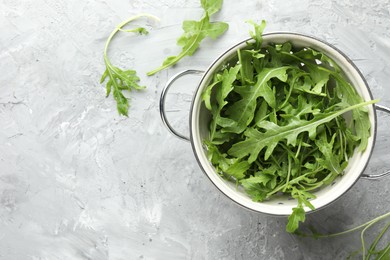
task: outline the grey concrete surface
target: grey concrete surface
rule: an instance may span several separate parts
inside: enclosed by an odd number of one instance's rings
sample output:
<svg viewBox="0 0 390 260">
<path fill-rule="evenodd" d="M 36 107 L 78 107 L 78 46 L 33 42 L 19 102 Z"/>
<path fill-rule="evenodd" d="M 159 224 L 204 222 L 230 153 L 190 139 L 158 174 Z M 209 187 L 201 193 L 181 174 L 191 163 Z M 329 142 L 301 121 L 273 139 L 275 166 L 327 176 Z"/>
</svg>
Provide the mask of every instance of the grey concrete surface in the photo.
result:
<svg viewBox="0 0 390 260">
<path fill-rule="evenodd" d="M 198 167 L 190 145 L 170 135 L 159 119 L 158 102 L 162 87 L 173 74 L 191 68 L 204 69 L 224 50 L 248 36 L 248 26 L 244 21 L 266 19 L 268 23 L 266 31 L 293 31 L 316 36 L 335 45 L 351 57 L 368 81 L 374 96 L 381 99 L 380 104 L 390 106 L 390 2 L 385 0 L 371 1 L 356 0 L 338 1 L 313 0 L 287 1 L 266 0 L 241 1 L 225 0 L 223 10 L 213 18 L 230 23 L 229 31 L 217 41 L 205 40 L 195 56 L 184 59 L 176 66 L 151 77 L 145 76 L 146 72 L 157 67 L 167 55 L 178 53 L 179 49 L 174 43 L 181 32 L 181 22 L 185 19 L 197 19 L 203 14 L 198 0 L 161 0 L 68 1 L 32 0 L 20 1 L 0 0 L 0 259 L 242 259 L 344 259 L 361 245 L 358 233 L 337 238 L 318 240 L 298 237 L 285 232 L 286 218 L 277 218 L 244 210 L 218 192 Z M 378 181 L 359 180 L 353 188 L 332 205 L 307 217 L 307 225 L 312 225 L 322 232 L 340 231 L 358 225 L 390 210 L 389 177 Z M 144 91 L 131 93 L 131 107 L 128 118 L 118 116 L 113 98 L 105 98 L 105 88 L 98 82 L 104 69 L 102 52 L 106 38 L 119 22 L 139 12 L 151 13 L 161 18 L 161 22 L 145 37 L 121 34 L 114 41 L 109 54 L 114 64 L 124 68 L 135 68 L 148 88 Z M 169 115 L 175 126 L 186 133 L 189 103 L 199 78 L 190 77 L 180 82 L 168 97 Z M 390 117 L 380 112 L 377 147 L 366 173 L 379 173 L 389 168 Z M 375 227 L 367 233 L 371 240 L 380 228 Z"/>
</svg>

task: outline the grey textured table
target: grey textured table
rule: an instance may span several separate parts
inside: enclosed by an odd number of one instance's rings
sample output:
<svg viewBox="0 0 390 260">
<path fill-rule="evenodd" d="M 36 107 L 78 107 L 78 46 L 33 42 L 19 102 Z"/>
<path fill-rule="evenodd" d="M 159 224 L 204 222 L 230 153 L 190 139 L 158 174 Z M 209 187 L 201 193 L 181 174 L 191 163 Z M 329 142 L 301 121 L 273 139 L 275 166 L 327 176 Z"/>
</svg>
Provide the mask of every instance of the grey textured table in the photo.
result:
<svg viewBox="0 0 390 260">
<path fill-rule="evenodd" d="M 164 58 L 180 51 L 174 42 L 181 33 L 181 22 L 185 19 L 198 19 L 202 13 L 198 0 L 63 1 L 18 1 L 2 0 L 0 6 L 0 259 L 264 259 L 343 259 L 360 247 L 358 233 L 332 239 L 317 240 L 300 238 L 285 232 L 286 219 L 258 214 L 242 209 L 218 192 L 198 167 L 190 146 L 169 134 L 160 121 L 158 103 L 162 87 L 173 74 L 191 68 L 204 69 L 224 50 L 248 36 L 248 25 L 243 21 L 266 19 L 268 23 L 266 31 L 293 31 L 316 36 L 334 44 L 353 59 L 366 78 L 375 97 L 381 98 L 381 104 L 390 106 L 390 1 L 327 1 L 323 0 L 277 1 L 225 1 L 223 9 L 214 19 L 229 22 L 230 30 L 217 41 L 205 40 L 200 49 L 193 57 L 183 59 L 179 65 L 152 77 L 145 77 L 146 72 L 159 66 Z M 98 82 L 104 69 L 102 53 L 105 40 L 114 27 L 123 20 L 140 12 L 149 12 L 161 18 L 160 24 L 146 37 L 122 34 L 114 40 L 110 56 L 114 64 L 124 68 L 136 68 L 147 90 L 131 94 L 131 108 L 128 118 L 118 116 L 113 98 L 105 98 L 105 88 Z M 359 180 L 354 187 L 331 206 L 308 216 L 307 222 L 323 232 L 338 231 L 355 226 L 390 210 L 389 177 L 378 181 Z M 175 126 L 185 133 L 190 99 L 199 78 L 194 77 L 183 81 L 168 97 L 170 116 Z M 389 168 L 389 117 L 379 112 L 379 129 L 377 146 L 366 173 L 379 173 Z M 367 236 L 372 238 L 377 227 Z"/>
</svg>

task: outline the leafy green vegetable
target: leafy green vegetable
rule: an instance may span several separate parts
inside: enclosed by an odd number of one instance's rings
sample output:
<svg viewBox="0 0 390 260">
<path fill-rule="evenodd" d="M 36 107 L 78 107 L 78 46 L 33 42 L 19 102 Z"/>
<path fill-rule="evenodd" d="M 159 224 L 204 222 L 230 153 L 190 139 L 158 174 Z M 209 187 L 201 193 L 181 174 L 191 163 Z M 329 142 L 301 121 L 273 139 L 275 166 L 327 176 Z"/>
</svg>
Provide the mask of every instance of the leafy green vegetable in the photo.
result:
<svg viewBox="0 0 390 260">
<path fill-rule="evenodd" d="M 288 219 L 288 223 L 286 227 L 286 231 L 291 233 L 295 231 L 299 226 L 299 222 L 304 222 L 305 220 L 305 212 L 302 206 L 294 208 L 292 213 L 289 217 Z"/>
<path fill-rule="evenodd" d="M 223 22 L 211 22 L 209 17 L 217 12 L 221 9 L 223 1 L 221 0 L 201 0 L 201 4 L 206 13 L 203 16 L 200 21 L 195 21 L 191 20 L 183 22 L 182 27 L 184 32 L 182 36 L 178 38 L 177 43 L 180 46 L 182 46 L 182 51 L 176 56 L 171 56 L 167 58 L 160 67 L 147 73 L 148 77 L 175 64 L 185 56 L 192 56 L 197 49 L 204 38 L 208 37 L 212 39 L 216 39 L 225 32 L 228 28 L 228 24 Z"/>
<path fill-rule="evenodd" d="M 139 79 L 135 70 L 123 70 L 119 68 L 112 65 L 107 55 L 109 45 L 116 33 L 120 31 L 137 33 L 142 34 L 148 34 L 148 32 L 145 28 L 141 27 L 133 29 L 127 30 L 121 29 L 126 25 L 131 22 L 139 18 L 144 17 L 152 18 L 158 20 L 158 18 L 154 16 L 147 14 L 139 14 L 141 15 L 134 16 L 118 25 L 108 38 L 105 45 L 104 52 L 104 61 L 106 69 L 101 78 L 100 83 L 103 83 L 108 76 L 108 80 L 106 84 L 106 96 L 108 97 L 112 90 L 115 101 L 116 99 L 118 113 L 121 115 L 128 116 L 128 107 L 129 109 L 128 99 L 123 95 L 122 90 L 140 90 L 146 87 L 138 85 Z"/>
<path fill-rule="evenodd" d="M 313 192 L 325 185 L 329 185 L 336 178 L 342 174 L 357 147 L 361 151 L 367 147 L 367 140 L 370 135 L 370 123 L 366 106 L 378 101 L 364 101 L 349 82 L 345 80 L 338 65 L 324 54 L 310 48 L 297 48 L 288 42 L 281 44 L 272 44 L 262 47 L 262 32 L 265 26 L 264 20 L 260 25 L 250 22 L 255 27 L 251 34 L 253 41 L 249 42 L 247 47 L 237 51 L 237 58 L 228 62 L 224 68 L 215 73 L 212 81 L 202 94 L 202 98 L 211 115 L 209 139 L 204 142 L 207 148 L 210 161 L 221 176 L 242 186 L 249 196 L 255 201 L 269 200 L 276 194 L 282 193 L 297 200 L 297 205 L 292 211 L 285 229 L 289 232 L 294 232 L 305 219 L 305 207 L 315 210 L 310 200 L 315 199 Z"/>
<path fill-rule="evenodd" d="M 256 127 L 265 130 L 263 133 L 255 128 L 247 128 L 244 134 L 247 138 L 243 141 L 236 143 L 228 150 L 228 154 L 241 159 L 242 158 L 249 155 L 248 161 L 252 163 L 258 158 L 259 154 L 263 148 L 267 147 L 264 157 L 266 161 L 281 140 L 286 139 L 288 145 L 296 146 L 298 135 L 307 131 L 310 138 L 314 139 L 318 126 L 324 124 L 341 115 L 351 110 L 377 102 L 374 100 L 347 107 L 343 109 L 328 113 L 318 114 L 312 119 L 310 121 L 295 119 L 290 121 L 288 125 L 280 126 L 274 123 L 267 121 L 263 121 Z M 319 148 L 321 152 L 325 155 L 325 159 L 331 164 L 333 160 L 332 147 L 333 149 L 334 137 L 332 141 L 329 145 L 326 140 L 327 136 L 325 133 L 322 139 L 316 140 L 315 143 Z"/>
<path fill-rule="evenodd" d="M 296 231 L 295 233 L 300 236 L 305 237 L 312 237 L 318 239 L 329 238 L 341 236 L 354 232 L 358 230 L 362 230 L 360 234 L 362 247 L 358 250 L 352 253 L 353 255 L 362 254 L 362 259 L 365 260 L 375 259 L 380 260 L 385 260 L 390 259 L 390 243 L 387 241 L 385 245 L 381 250 L 377 248 L 379 243 L 382 239 L 385 233 L 389 230 L 390 226 L 390 222 L 387 222 L 374 240 L 371 244 L 367 251 L 366 248 L 366 242 L 364 236 L 366 231 L 373 226 L 383 220 L 390 217 L 390 211 L 384 214 L 356 227 L 341 232 L 330 234 L 320 234 L 311 228 L 313 233 L 304 233 L 300 231 Z M 370 258 L 373 256 L 375 258 Z"/>
<path fill-rule="evenodd" d="M 223 3 L 223 0 L 201 0 L 201 4 L 203 8 L 208 15 L 213 15 L 213 14 L 218 12 L 221 8 Z"/>
</svg>

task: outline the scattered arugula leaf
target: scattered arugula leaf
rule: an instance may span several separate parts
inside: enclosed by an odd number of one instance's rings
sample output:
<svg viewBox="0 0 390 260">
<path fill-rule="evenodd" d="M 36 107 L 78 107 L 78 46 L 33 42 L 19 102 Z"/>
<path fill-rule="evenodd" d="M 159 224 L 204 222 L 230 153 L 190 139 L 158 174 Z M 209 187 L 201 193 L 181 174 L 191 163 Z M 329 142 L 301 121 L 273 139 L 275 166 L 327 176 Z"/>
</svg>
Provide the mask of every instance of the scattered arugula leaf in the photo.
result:
<svg viewBox="0 0 390 260">
<path fill-rule="evenodd" d="M 293 208 L 293 212 L 292 213 L 288 218 L 288 223 L 286 227 L 286 231 L 292 233 L 299 227 L 299 222 L 304 222 L 305 220 L 305 212 L 302 206 L 301 205 L 298 207 Z"/>
<path fill-rule="evenodd" d="M 377 100 L 364 102 L 350 83 L 345 80 L 335 62 L 324 54 L 310 48 L 297 48 L 288 42 L 281 44 L 271 44 L 262 48 L 262 33 L 265 27 L 265 20 L 259 25 L 253 22 L 254 30 L 250 34 L 253 39 L 246 48 L 237 51 L 237 61 L 230 62 L 220 71 L 216 72 L 210 84 L 202 94 L 202 99 L 211 115 L 209 139 L 204 142 L 208 150 L 210 161 L 221 176 L 242 186 L 252 199 L 259 202 L 270 199 L 276 194 L 282 193 L 297 199 L 297 205 L 292 211 L 285 230 L 293 233 L 305 219 L 305 207 L 315 210 L 310 200 L 315 198 L 313 192 L 325 185 L 329 185 L 336 178 L 342 174 L 356 148 L 363 151 L 367 145 L 367 140 L 370 135 L 370 123 L 366 106 L 377 102 Z M 346 113 L 352 114 L 350 123 L 343 117 Z"/>
<path fill-rule="evenodd" d="M 187 20 L 183 22 L 182 27 L 184 32 L 182 36 L 178 38 L 177 43 L 180 46 L 182 46 L 182 51 L 176 56 L 171 56 L 167 58 L 160 67 L 147 73 L 148 77 L 175 64 L 179 61 L 186 56 L 192 56 L 197 49 L 204 38 L 208 37 L 212 39 L 215 39 L 222 35 L 228 28 L 228 24 L 223 22 L 211 22 L 209 17 L 217 12 L 221 9 L 223 1 L 221 0 L 201 0 L 201 4 L 205 12 L 203 16 L 200 21 Z"/>
<path fill-rule="evenodd" d="M 386 219 L 390 217 L 390 212 L 388 212 L 367 222 L 361 225 L 341 232 L 329 234 L 320 234 L 311 227 L 311 233 L 305 233 L 298 230 L 295 234 L 302 237 L 311 237 L 317 239 L 331 238 L 345 235 L 354 232 L 358 230 L 363 230 L 360 232 L 361 244 L 361 249 L 356 251 L 352 252 L 350 256 L 355 256 L 360 253 L 362 254 L 362 259 L 365 260 L 375 259 L 378 260 L 385 260 L 390 259 L 390 243 L 387 241 L 382 249 L 377 248 L 379 243 L 383 238 L 385 234 L 390 228 L 390 222 L 386 223 L 377 236 L 372 242 L 367 251 L 366 248 L 366 242 L 364 236 L 366 231 L 373 226 Z"/>
<path fill-rule="evenodd" d="M 103 56 L 106 69 L 101 78 L 100 83 L 103 83 L 108 76 L 108 80 L 106 84 L 106 96 L 108 97 L 112 90 L 115 101 L 116 99 L 118 113 L 121 115 L 128 116 L 128 107 L 129 109 L 128 99 L 123 95 L 122 90 L 140 90 L 146 87 L 138 85 L 139 79 L 135 70 L 123 70 L 119 68 L 112 65 L 107 55 L 109 45 L 111 41 L 118 31 L 137 33 L 145 35 L 149 33 L 145 28 L 141 27 L 126 30 L 122 28 L 129 23 L 139 18 L 144 17 L 151 18 L 157 20 L 159 19 L 153 15 L 145 14 L 141 14 L 130 18 L 127 20 L 119 24 L 113 31 L 108 38 L 105 45 Z"/>
<path fill-rule="evenodd" d="M 205 11 L 208 15 L 212 15 L 216 13 L 222 8 L 223 0 L 201 0 L 201 5 Z"/>
</svg>

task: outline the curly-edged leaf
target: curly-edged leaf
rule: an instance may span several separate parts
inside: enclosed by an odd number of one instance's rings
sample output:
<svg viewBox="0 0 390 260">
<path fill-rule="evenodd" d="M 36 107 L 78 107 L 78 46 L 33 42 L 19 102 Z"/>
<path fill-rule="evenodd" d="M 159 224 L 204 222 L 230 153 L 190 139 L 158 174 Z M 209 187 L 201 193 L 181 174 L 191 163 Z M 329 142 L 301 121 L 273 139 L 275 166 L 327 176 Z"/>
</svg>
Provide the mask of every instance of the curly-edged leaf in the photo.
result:
<svg viewBox="0 0 390 260">
<path fill-rule="evenodd" d="M 220 80 L 214 80 L 214 82 L 208 86 L 202 94 L 202 99 L 205 103 L 206 108 L 211 111 L 212 110 L 211 99 L 212 91 L 214 87 L 222 81 L 222 79 L 218 79 Z"/>
<path fill-rule="evenodd" d="M 215 92 L 216 100 L 216 104 L 211 105 L 213 106 L 212 111 L 213 117 L 210 128 L 210 136 L 212 141 L 214 137 L 214 136 L 217 126 L 217 122 L 219 122 L 221 117 L 220 113 L 223 108 L 227 103 L 226 99 L 229 94 L 233 89 L 233 83 L 236 79 L 238 73 L 240 69 L 240 65 L 236 65 L 236 66 L 224 71 L 221 78 L 221 83 Z"/>
<path fill-rule="evenodd" d="M 331 59 L 327 56 L 321 52 L 319 52 L 311 48 L 303 48 L 303 49 L 293 54 L 297 57 L 301 59 L 306 63 L 308 62 L 311 64 L 321 64 L 321 66 L 325 67 L 332 70 L 333 71 L 339 73 L 341 70 L 337 64 Z"/>
<path fill-rule="evenodd" d="M 230 133 L 223 133 L 220 131 L 215 131 L 213 140 L 213 144 L 218 145 L 224 144 L 224 143 L 228 142 L 235 137 L 234 134 Z"/>
<path fill-rule="evenodd" d="M 258 98 L 263 97 L 270 107 L 274 108 L 276 105 L 275 100 L 275 96 L 272 90 L 268 84 L 272 78 L 277 78 L 282 81 L 287 81 L 287 76 L 286 72 L 289 67 L 281 67 L 279 68 L 268 68 L 264 69 L 259 73 L 257 77 L 257 81 L 253 87 L 247 88 L 237 88 L 236 90 L 242 97 L 242 99 L 236 102 L 229 107 L 226 112 L 227 115 L 236 122 L 236 125 L 232 127 L 228 127 L 224 128 L 224 132 L 229 132 L 240 133 L 245 130 L 249 123 L 253 120 Z"/>
<path fill-rule="evenodd" d="M 299 95 L 298 98 L 296 107 L 293 106 L 292 103 L 289 103 L 280 110 L 286 112 L 280 116 L 287 119 L 292 117 L 301 118 L 305 115 L 307 114 L 311 114 L 315 115 L 319 113 L 320 109 L 316 108 L 316 104 L 313 104 L 310 100 L 305 98 L 303 95 Z"/>
<path fill-rule="evenodd" d="M 260 24 L 258 24 L 251 20 L 250 20 L 246 22 L 254 26 L 254 32 L 250 31 L 250 35 L 255 41 L 255 49 L 260 49 L 260 48 L 262 44 L 262 34 L 265 28 L 266 24 L 265 20 L 262 20 Z"/>
<path fill-rule="evenodd" d="M 253 201 L 258 202 L 263 201 L 267 198 L 267 194 L 272 190 L 262 184 L 254 182 L 248 181 L 246 180 L 248 179 L 244 179 L 240 181 L 240 182 L 244 189 L 251 198 Z"/>
<path fill-rule="evenodd" d="M 120 83 L 119 88 L 122 90 L 126 89 L 129 90 L 135 89 L 136 90 L 140 90 L 145 88 L 145 86 L 140 86 L 138 83 L 140 79 L 137 75 L 135 70 L 126 70 L 124 71 L 116 67 L 111 67 L 113 68 L 112 72 L 112 76 L 118 79 Z"/>
<path fill-rule="evenodd" d="M 119 114 L 123 115 L 128 116 L 128 108 L 129 106 L 127 98 L 123 95 L 121 91 L 115 87 L 114 88 L 113 94 L 115 101 L 116 99 L 117 105 L 117 109 L 119 113 Z"/>
<path fill-rule="evenodd" d="M 272 177 L 270 175 L 260 174 L 256 176 L 252 176 L 246 179 L 240 181 L 240 183 L 244 185 L 244 186 L 250 184 L 261 184 L 265 186 L 266 185 L 271 181 Z"/>
<path fill-rule="evenodd" d="M 139 78 L 134 70 L 126 70 L 124 71 L 120 69 L 109 64 L 104 72 L 101 80 L 104 82 L 108 76 L 108 80 L 106 84 L 106 96 L 108 97 L 113 89 L 113 96 L 117 103 L 117 110 L 120 115 L 128 116 L 128 107 L 129 109 L 128 99 L 122 94 L 122 90 L 140 90 L 146 87 L 138 85 Z"/>
<path fill-rule="evenodd" d="M 340 164 L 339 155 L 333 151 L 336 134 L 333 135 L 329 143 L 327 139 L 328 136 L 325 131 L 320 134 L 319 138 L 315 140 L 315 143 L 318 147 L 321 152 L 324 156 L 324 159 L 320 158 L 317 158 L 317 160 L 321 166 L 322 166 L 330 171 L 335 173 L 337 175 L 341 174 L 343 169 Z"/>
<path fill-rule="evenodd" d="M 245 176 L 245 174 L 250 167 L 250 164 L 246 161 L 236 161 L 236 162 L 230 165 L 225 171 L 228 175 L 233 176 L 236 180 L 240 180 L 244 178 Z"/>
</svg>

